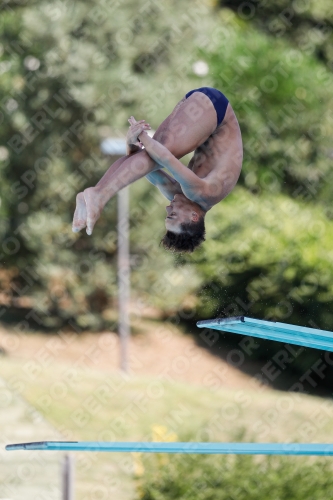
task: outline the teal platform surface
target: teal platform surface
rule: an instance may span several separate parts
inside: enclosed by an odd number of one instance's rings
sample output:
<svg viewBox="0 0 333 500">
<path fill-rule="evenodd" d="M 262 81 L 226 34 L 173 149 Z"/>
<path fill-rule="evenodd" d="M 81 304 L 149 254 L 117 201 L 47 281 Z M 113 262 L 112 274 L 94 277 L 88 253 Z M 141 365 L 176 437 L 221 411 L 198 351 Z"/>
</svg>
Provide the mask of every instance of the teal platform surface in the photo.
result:
<svg viewBox="0 0 333 500">
<path fill-rule="evenodd" d="M 171 443 L 159 442 L 77 442 L 55 441 L 41 441 L 43 442 L 24 443 L 7 445 L 5 450 L 48 450 L 71 451 L 118 452 L 137 452 L 160 453 L 212 454 L 240 454 L 263 455 L 302 455 L 333 456 L 333 444 L 325 444 L 321 443 L 313 444 L 287 443 L 213 443 L 191 442 L 175 442 Z"/>
<path fill-rule="evenodd" d="M 197 327 L 212 329 L 249 336 L 308 347 L 329 351 L 333 351 L 333 332 L 317 329 L 286 324 L 278 322 L 261 320 L 240 316 L 241 317 L 211 319 L 197 322 Z"/>
</svg>

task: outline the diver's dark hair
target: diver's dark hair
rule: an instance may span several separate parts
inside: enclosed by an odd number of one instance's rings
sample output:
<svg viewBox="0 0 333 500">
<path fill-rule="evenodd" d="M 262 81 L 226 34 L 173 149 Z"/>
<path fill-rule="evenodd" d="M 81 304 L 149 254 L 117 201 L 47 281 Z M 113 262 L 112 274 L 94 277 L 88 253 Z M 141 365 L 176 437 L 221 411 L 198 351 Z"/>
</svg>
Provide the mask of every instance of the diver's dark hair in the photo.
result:
<svg viewBox="0 0 333 500">
<path fill-rule="evenodd" d="M 168 230 L 160 242 L 164 248 L 176 252 L 186 252 L 190 253 L 194 251 L 205 239 L 205 230 L 204 217 L 200 217 L 200 218 L 197 222 L 183 223 L 180 226 L 182 231 L 178 234 Z"/>
</svg>

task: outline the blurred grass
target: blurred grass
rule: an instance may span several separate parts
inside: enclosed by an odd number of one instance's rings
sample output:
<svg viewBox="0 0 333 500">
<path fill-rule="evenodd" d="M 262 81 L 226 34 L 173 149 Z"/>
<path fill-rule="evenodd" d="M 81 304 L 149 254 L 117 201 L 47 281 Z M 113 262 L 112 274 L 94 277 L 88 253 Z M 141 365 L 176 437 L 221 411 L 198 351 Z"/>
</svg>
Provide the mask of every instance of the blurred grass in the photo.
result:
<svg viewBox="0 0 333 500">
<path fill-rule="evenodd" d="M 152 428 L 157 425 L 165 426 L 170 434 L 175 432 L 180 440 L 194 439 L 200 441 L 266 441 L 333 442 L 333 405 L 332 401 L 292 393 L 264 390 L 254 386 L 253 391 L 214 390 L 148 377 L 132 378 L 117 374 L 108 375 L 90 367 L 84 368 L 77 363 L 54 363 L 47 366 L 46 357 L 42 368 L 34 371 L 27 360 L 2 358 L 1 367 L 1 376 L 34 407 L 68 440 L 152 440 Z M 133 478 L 134 468 L 133 456 L 123 454 L 79 453 L 74 455 L 76 460 L 76 492 L 78 500 L 115 497 L 121 500 L 135 497 Z"/>
<path fill-rule="evenodd" d="M 0 377 L 0 427 L 1 431 L 0 438 L 0 498 L 14 500 L 35 500 L 39 498 L 46 498 L 50 500 L 59 500 L 61 492 L 60 473 L 64 453 L 53 452 L 46 454 L 42 451 L 33 452 L 19 451 L 10 453 L 5 450 L 5 444 L 49 439 L 54 440 L 61 439 L 61 435 L 29 404 L 7 387 L 6 382 Z"/>
</svg>

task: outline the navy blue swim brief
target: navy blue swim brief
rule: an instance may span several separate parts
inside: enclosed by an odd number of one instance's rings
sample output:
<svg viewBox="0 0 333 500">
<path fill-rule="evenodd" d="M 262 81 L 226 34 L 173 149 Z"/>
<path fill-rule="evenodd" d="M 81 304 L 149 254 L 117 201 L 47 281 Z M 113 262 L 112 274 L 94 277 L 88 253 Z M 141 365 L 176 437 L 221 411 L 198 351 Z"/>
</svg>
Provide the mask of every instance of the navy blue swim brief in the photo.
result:
<svg viewBox="0 0 333 500">
<path fill-rule="evenodd" d="M 214 88 L 208 87 L 201 87 L 201 88 L 190 90 L 186 95 L 186 99 L 195 92 L 201 92 L 208 96 L 215 108 L 217 115 L 217 127 L 221 124 L 225 116 L 226 110 L 229 102 L 222 92 Z"/>
</svg>

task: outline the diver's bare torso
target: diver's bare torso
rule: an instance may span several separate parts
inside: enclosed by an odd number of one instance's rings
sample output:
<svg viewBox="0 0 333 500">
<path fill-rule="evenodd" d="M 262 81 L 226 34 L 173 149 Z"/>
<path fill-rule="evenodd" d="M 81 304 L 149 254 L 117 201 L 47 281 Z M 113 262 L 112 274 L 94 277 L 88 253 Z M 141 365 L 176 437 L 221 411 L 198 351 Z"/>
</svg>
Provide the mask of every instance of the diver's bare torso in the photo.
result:
<svg viewBox="0 0 333 500">
<path fill-rule="evenodd" d="M 207 211 L 227 196 L 234 187 L 239 177 L 242 168 L 243 152 L 241 131 L 235 114 L 229 102 L 224 120 L 220 125 L 204 143 L 196 149 L 192 158 L 189 163 L 188 167 L 200 178 L 205 180 L 209 185 L 209 191 L 202 196 L 201 204 Z"/>
</svg>

